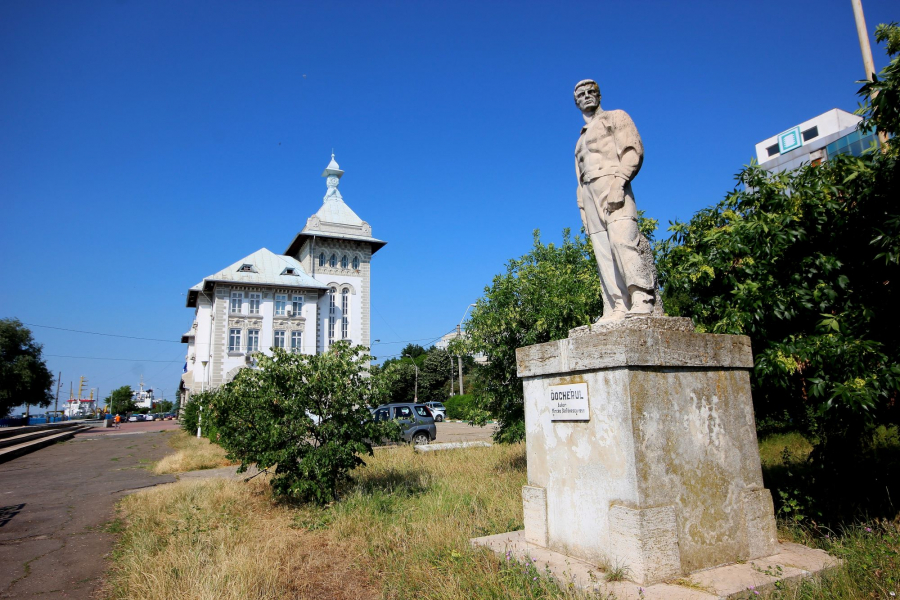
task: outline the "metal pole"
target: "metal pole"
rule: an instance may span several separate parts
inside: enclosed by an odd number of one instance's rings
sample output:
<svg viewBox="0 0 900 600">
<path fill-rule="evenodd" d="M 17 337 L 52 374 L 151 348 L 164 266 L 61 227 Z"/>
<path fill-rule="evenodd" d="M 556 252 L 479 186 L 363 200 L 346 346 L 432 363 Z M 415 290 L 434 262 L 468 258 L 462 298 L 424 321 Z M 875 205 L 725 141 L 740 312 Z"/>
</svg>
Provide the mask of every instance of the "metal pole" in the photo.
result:
<svg viewBox="0 0 900 600">
<path fill-rule="evenodd" d="M 450 354 L 450 385 L 451 383 L 450 397 L 454 396 L 454 381 L 455 377 L 454 372 L 454 367 L 452 357 Z"/>
<path fill-rule="evenodd" d="M 458 360 L 459 376 L 459 381 L 460 395 L 464 395 L 463 378 L 463 365 L 461 355 L 457 355 Z M 457 338 L 461 337 L 461 326 L 457 324 Z"/>
<path fill-rule="evenodd" d="M 414 400 L 417 404 L 418 402 L 418 396 L 417 392 L 418 386 L 418 370 L 417 363 L 416 365 L 414 358 L 413 360 L 416 371 L 415 386 L 415 391 Z"/>
<path fill-rule="evenodd" d="M 865 72 L 865 79 L 869 81 L 873 81 L 876 74 L 869 38 L 862 6 L 861 0 L 851 0 L 853 8 L 856 26 Z M 886 151 L 888 141 L 887 134 L 882 131 L 878 131 L 878 136 L 882 151 Z M 873 101 L 877 93 L 873 93 L 871 97 Z"/>
<path fill-rule="evenodd" d="M 55 406 L 54 411 L 54 415 L 58 417 L 58 404 L 59 394 L 61 386 L 61 372 L 59 372 L 58 379 L 58 383 L 56 393 Z"/>
</svg>

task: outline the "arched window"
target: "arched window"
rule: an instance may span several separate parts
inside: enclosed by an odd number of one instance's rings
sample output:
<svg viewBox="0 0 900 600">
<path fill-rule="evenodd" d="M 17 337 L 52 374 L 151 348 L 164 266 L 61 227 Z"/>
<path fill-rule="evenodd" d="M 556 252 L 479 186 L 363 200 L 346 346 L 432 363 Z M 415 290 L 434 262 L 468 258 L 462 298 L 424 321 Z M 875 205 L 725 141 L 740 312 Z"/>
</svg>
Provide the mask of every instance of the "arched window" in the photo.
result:
<svg viewBox="0 0 900 600">
<path fill-rule="evenodd" d="M 319 256 L 318 263 L 319 267 L 324 267 L 325 265 L 325 255 L 323 251 Z"/>
<path fill-rule="evenodd" d="M 358 257 L 354 257 L 352 264 L 354 270 L 359 270 L 360 262 Z"/>
<path fill-rule="evenodd" d="M 341 261 L 341 268 L 343 269 L 347 269 L 349 265 L 348 257 L 345 255 L 343 255 Z"/>
<path fill-rule="evenodd" d="M 329 262 L 329 266 L 333 268 L 335 268 L 337 264 L 337 259 L 335 253 L 330 256 Z"/>
<path fill-rule="evenodd" d="M 349 339 L 349 290 L 345 288 L 342 291 L 342 301 L 341 305 L 342 315 L 341 327 L 342 335 L 342 339 L 346 340 Z"/>
<path fill-rule="evenodd" d="M 329 289 L 329 306 L 328 329 L 328 342 L 329 346 L 334 342 L 336 319 L 336 307 L 335 302 L 336 288 L 333 287 Z"/>
</svg>

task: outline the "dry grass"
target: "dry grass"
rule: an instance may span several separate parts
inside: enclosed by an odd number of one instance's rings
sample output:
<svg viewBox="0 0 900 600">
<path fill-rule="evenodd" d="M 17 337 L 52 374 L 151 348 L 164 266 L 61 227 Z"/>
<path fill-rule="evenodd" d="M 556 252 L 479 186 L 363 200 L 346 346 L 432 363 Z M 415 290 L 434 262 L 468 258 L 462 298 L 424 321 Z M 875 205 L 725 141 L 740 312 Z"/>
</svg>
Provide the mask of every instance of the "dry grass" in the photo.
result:
<svg viewBox="0 0 900 600">
<path fill-rule="evenodd" d="M 119 505 L 120 518 L 127 524 L 113 559 L 113 569 L 107 591 L 109 597 L 119 599 L 169 600 L 175 598 L 206 600 L 299 598 L 338 599 L 375 598 L 376 594 L 365 573 L 358 567 L 360 551 L 329 536 L 292 527 L 293 511 L 272 501 L 266 481 L 256 480 L 249 483 L 213 479 L 184 481 L 159 487 L 125 498 Z"/>
<path fill-rule="evenodd" d="M 483 549 L 471 549 L 469 538 L 522 528 L 521 487 L 526 481 L 524 445 L 490 447 L 418 455 L 407 446 L 378 450 L 367 466 L 358 469 L 340 501 L 326 507 L 292 506 L 275 502 L 263 476 L 248 482 L 228 480 L 184 481 L 135 494 L 122 501 L 119 508 L 124 530 L 113 561 L 114 567 L 107 591 L 110 598 L 184 599 L 361 598 L 458 600 L 473 598 L 569 599 L 582 597 L 573 590 L 563 589 L 535 567 L 508 562 Z M 772 598 L 798 599 L 887 597 L 890 592 L 900 593 L 900 530 L 894 522 L 854 527 L 836 536 L 812 538 L 795 526 L 791 531 L 805 543 L 825 548 L 846 562 L 823 579 L 807 581 L 792 589 L 778 589 Z M 805 456 L 803 439 L 789 437 L 763 440 L 769 448 L 767 460 L 780 462 L 786 447 L 791 458 Z M 687 578 L 678 584 L 695 588 Z"/>
<path fill-rule="evenodd" d="M 225 457 L 226 453 L 224 449 L 205 438 L 197 438 L 182 431 L 178 431 L 168 437 L 168 444 L 177 451 L 167 456 L 155 463 L 152 470 L 156 474 L 167 474 L 222 467 L 237 464 L 230 461 Z"/>
<path fill-rule="evenodd" d="M 524 444 L 420 454 L 405 446 L 378 450 L 365 467 L 358 469 L 340 501 L 328 507 L 290 506 L 273 502 L 266 482 L 261 476 L 248 483 L 237 481 L 185 481 L 133 495 L 119 505 L 126 531 L 119 545 L 109 593 L 112 598 L 333 598 L 354 597 L 462 599 L 475 598 L 580 598 L 574 591 L 560 589 L 553 580 L 533 567 L 503 561 L 487 550 L 470 548 L 469 538 L 522 528 L 521 486 L 526 482 Z"/>
</svg>

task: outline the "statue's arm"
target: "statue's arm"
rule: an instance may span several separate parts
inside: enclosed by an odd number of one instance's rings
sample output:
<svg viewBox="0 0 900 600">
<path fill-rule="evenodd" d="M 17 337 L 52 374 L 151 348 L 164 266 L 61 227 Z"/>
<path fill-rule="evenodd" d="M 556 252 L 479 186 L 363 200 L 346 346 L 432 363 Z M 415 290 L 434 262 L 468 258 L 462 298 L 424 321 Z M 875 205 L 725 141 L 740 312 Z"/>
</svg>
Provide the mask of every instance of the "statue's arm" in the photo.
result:
<svg viewBox="0 0 900 600">
<path fill-rule="evenodd" d="M 582 192 L 581 177 L 581 170 L 577 156 L 575 159 L 575 165 L 577 185 L 576 190 L 576 198 L 582 222 L 586 232 L 589 229 L 586 217 Z"/>
<path fill-rule="evenodd" d="M 629 115 L 623 111 L 619 111 L 615 130 L 615 134 L 619 157 L 620 166 L 618 176 L 629 182 L 635 177 L 641 166 L 643 159 L 643 145 L 637 129 Z"/>
</svg>

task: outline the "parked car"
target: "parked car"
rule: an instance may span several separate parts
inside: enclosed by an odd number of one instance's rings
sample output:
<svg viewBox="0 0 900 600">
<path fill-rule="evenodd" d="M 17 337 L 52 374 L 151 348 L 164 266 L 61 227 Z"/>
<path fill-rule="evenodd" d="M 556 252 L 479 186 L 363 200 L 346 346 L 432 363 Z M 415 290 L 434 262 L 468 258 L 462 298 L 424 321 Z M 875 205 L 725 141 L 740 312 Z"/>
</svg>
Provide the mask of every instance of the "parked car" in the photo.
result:
<svg viewBox="0 0 900 600">
<path fill-rule="evenodd" d="M 402 429 L 402 439 L 415 445 L 426 444 L 436 439 L 436 430 L 435 421 L 429 408 L 423 404 L 409 403 L 391 403 L 377 407 L 372 414 L 376 421 L 384 421 L 394 419 L 400 422 Z"/>
<path fill-rule="evenodd" d="M 137 422 L 144 421 L 144 415 L 140 414 L 132 414 L 128 419 L 129 422 Z"/>
<path fill-rule="evenodd" d="M 156 416 L 153 414 L 146 414 L 148 415 L 144 415 L 144 420 L 147 421 L 154 421 L 156 420 Z"/>
<path fill-rule="evenodd" d="M 425 405 L 430 409 L 433 414 L 433 417 L 436 422 L 443 422 L 446 418 L 446 409 L 444 405 L 440 402 L 426 402 Z"/>
</svg>

